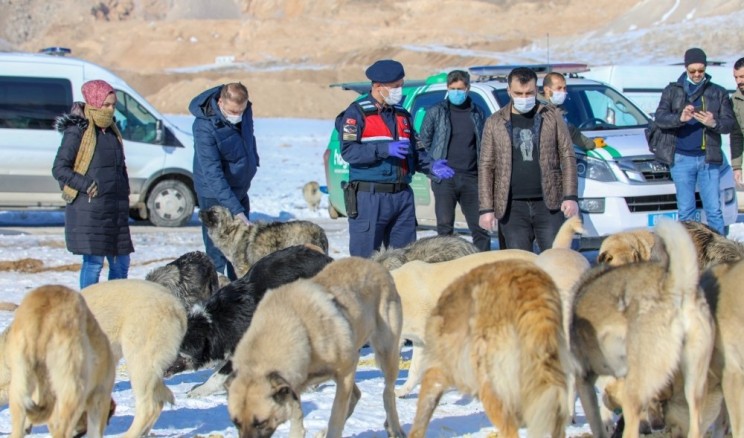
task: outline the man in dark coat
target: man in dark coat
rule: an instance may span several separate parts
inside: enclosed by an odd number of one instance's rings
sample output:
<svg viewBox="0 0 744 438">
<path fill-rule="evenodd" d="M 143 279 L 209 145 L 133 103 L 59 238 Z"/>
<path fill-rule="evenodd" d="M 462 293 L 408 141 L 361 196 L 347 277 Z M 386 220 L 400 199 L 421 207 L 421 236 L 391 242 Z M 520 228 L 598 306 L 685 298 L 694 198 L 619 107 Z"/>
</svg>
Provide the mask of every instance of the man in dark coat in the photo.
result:
<svg viewBox="0 0 744 438">
<path fill-rule="evenodd" d="M 129 195 L 130 191 L 122 140 L 113 118 L 116 96 L 114 89 L 106 81 L 94 80 L 85 83 L 82 88 L 85 104 L 75 103 L 72 112 L 57 119 L 56 126 L 63 135 L 62 142 L 54 161 L 52 173 L 63 189 L 63 197 L 68 203 L 65 210 L 65 234 L 68 251 L 84 256 L 80 274 L 80 288 L 97 283 L 106 257 L 109 264 L 108 280 L 127 278 L 130 261 L 129 254 L 134 251 L 129 229 Z"/>
<path fill-rule="evenodd" d="M 230 210 L 233 215 L 249 223 L 250 204 L 248 194 L 251 182 L 256 173 L 259 162 L 255 141 L 252 111 L 247 89 L 242 83 L 230 83 L 204 91 L 193 99 L 189 106 L 189 110 L 196 118 L 193 124 L 195 147 L 193 171 L 195 188 L 200 209 L 205 210 L 214 205 L 220 205 Z M 203 225 L 202 230 L 206 251 L 214 263 L 218 273 L 226 274 L 230 280 L 236 280 L 236 275 L 232 266 L 208 236 L 207 229 Z"/>
</svg>

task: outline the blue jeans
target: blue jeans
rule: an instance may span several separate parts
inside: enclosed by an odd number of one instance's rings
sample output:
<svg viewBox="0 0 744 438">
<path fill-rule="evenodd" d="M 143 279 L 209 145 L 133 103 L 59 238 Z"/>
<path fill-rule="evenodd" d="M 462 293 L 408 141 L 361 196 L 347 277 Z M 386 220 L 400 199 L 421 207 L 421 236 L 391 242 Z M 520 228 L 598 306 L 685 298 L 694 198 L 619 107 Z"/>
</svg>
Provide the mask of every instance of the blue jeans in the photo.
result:
<svg viewBox="0 0 744 438">
<path fill-rule="evenodd" d="M 109 271 L 108 280 L 121 279 L 126 279 L 128 275 L 128 271 L 130 263 L 130 255 L 109 256 L 83 255 L 83 261 L 80 273 L 80 288 L 81 290 L 90 285 L 98 283 L 103 266 L 104 258 L 108 261 L 109 267 Z"/>
<path fill-rule="evenodd" d="M 674 163 L 670 169 L 672 178 L 675 184 L 678 210 L 678 217 L 679 221 L 695 220 L 696 205 L 695 194 L 696 185 L 699 187 L 700 196 L 708 225 L 723 235 L 724 231 L 724 224 L 721 206 L 719 189 L 720 185 L 720 164 L 705 163 L 705 156 L 688 156 L 676 153 L 674 159 Z"/>
<path fill-rule="evenodd" d="M 226 275 L 230 281 L 234 281 L 238 278 L 233 266 L 224 255 L 214 244 L 208 234 L 206 226 L 202 225 L 202 234 L 206 253 L 212 261 L 218 274 Z M 215 205 L 220 205 L 218 200 L 214 198 L 206 198 L 198 197 L 199 209 L 206 210 Z M 243 206 L 248 218 L 250 209 L 249 197 L 247 195 L 240 201 Z"/>
</svg>

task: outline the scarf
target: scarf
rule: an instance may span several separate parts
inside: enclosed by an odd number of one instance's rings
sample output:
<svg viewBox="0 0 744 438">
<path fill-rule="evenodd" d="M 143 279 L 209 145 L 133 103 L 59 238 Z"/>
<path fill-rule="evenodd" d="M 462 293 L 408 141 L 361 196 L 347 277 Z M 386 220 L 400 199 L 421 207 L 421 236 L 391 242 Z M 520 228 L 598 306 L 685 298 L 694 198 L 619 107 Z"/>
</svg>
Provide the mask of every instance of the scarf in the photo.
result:
<svg viewBox="0 0 744 438">
<path fill-rule="evenodd" d="M 98 108 L 92 108 L 91 105 L 85 105 L 84 114 L 88 121 L 88 126 L 83 134 L 77 155 L 75 161 L 73 171 L 82 175 L 86 174 L 95 151 L 96 143 L 96 128 L 111 128 L 121 144 L 123 144 L 122 136 L 113 120 L 113 110 L 105 110 Z M 73 202 L 78 195 L 79 191 L 65 184 L 63 190 L 62 197 L 68 204 Z"/>
</svg>

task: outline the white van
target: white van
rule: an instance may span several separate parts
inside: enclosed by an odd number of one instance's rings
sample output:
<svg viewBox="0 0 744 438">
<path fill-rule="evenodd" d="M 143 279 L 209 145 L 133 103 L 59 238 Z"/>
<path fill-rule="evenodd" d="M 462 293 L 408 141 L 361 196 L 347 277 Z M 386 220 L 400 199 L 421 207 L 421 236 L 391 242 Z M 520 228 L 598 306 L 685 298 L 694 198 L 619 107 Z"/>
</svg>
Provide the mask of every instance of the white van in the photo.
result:
<svg viewBox="0 0 744 438">
<path fill-rule="evenodd" d="M 193 160 L 193 137 L 170 122 L 118 76 L 100 66 L 75 58 L 45 54 L 13 53 L 0 53 L 0 209 L 64 207 L 59 185 L 51 174 L 52 164 L 61 141 L 61 134 L 53 128 L 55 117 L 70 111 L 73 101 L 84 101 L 80 88 L 85 81 L 96 79 L 103 79 L 115 88 L 118 100 L 115 112 L 116 122 L 122 134 L 130 183 L 130 204 L 133 218 L 148 219 L 155 225 L 172 227 L 184 225 L 192 216 L 195 204 L 192 172 Z M 63 55 L 70 52 L 66 49 L 55 49 L 48 52 Z"/>
</svg>

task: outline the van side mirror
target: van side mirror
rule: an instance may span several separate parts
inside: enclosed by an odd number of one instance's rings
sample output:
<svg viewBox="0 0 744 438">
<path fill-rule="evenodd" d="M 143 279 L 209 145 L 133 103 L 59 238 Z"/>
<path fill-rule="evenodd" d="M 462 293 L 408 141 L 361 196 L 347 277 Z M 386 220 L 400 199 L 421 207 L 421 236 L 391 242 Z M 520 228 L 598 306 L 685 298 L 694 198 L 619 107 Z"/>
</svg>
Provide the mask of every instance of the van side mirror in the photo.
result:
<svg viewBox="0 0 744 438">
<path fill-rule="evenodd" d="M 164 132 L 163 121 L 159 119 L 156 121 L 155 128 L 155 136 L 154 143 L 157 144 L 163 144 L 165 137 Z"/>
</svg>

